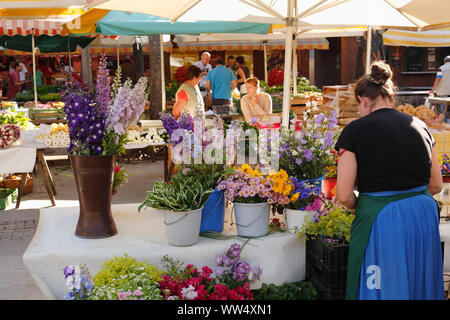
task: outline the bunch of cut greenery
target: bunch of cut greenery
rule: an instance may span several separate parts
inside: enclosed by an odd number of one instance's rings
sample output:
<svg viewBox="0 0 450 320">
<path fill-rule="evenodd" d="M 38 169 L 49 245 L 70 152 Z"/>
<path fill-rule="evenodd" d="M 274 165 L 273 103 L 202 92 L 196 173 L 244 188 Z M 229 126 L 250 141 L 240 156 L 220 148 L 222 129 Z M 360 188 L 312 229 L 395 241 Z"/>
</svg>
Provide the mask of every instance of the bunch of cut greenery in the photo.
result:
<svg viewBox="0 0 450 320">
<path fill-rule="evenodd" d="M 138 209 L 140 212 L 143 207 L 150 207 L 158 210 L 162 210 L 174 212 L 184 212 L 197 210 L 203 207 L 209 196 L 212 191 L 212 188 L 204 188 L 200 182 L 194 177 L 185 175 L 179 171 L 172 179 L 169 183 L 161 181 L 155 181 L 152 191 L 148 192 L 145 199 Z"/>
</svg>

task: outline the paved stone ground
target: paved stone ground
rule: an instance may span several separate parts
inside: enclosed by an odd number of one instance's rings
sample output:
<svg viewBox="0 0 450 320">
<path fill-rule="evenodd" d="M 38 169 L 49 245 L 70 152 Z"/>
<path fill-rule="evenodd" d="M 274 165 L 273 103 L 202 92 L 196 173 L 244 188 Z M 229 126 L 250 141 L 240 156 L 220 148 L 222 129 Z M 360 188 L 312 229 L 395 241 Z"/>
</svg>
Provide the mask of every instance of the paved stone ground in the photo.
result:
<svg viewBox="0 0 450 320">
<path fill-rule="evenodd" d="M 39 220 L 39 209 L 47 207 L 51 205 L 39 175 L 35 175 L 35 182 L 33 192 L 24 196 L 19 209 L 15 210 L 15 204 L 0 212 L 0 300 L 37 300 L 46 299 L 23 263 L 22 257 L 34 234 Z M 142 202 L 145 197 L 146 191 L 151 189 L 154 181 L 164 179 L 163 161 L 140 160 L 142 161 L 133 161 L 129 164 L 119 162 L 119 165 L 125 167 L 129 175 L 129 180 L 126 187 L 120 188 L 117 194 L 113 196 L 113 204 Z M 72 169 L 68 163 L 63 161 L 50 162 L 50 169 L 55 181 L 57 191 L 56 206 L 73 206 L 78 204 L 78 197 L 75 186 Z"/>
</svg>

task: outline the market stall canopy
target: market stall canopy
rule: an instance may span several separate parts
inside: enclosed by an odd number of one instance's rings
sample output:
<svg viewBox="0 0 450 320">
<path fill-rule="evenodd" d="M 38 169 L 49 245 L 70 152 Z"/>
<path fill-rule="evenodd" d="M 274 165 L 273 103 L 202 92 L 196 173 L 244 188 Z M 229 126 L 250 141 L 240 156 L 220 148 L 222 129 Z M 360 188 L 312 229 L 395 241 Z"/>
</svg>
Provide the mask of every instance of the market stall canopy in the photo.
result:
<svg viewBox="0 0 450 320">
<path fill-rule="evenodd" d="M 64 26 L 64 32 L 74 34 L 128 35 L 170 34 L 198 34 L 206 32 L 217 33 L 244 33 L 265 34 L 269 32 L 270 28 L 270 24 L 262 23 L 238 22 L 210 21 L 180 21 L 173 23 L 168 19 L 140 13 L 134 13 L 93 9 L 81 16 L 78 23 L 74 21 Z"/>
<path fill-rule="evenodd" d="M 88 2 L 87 0 L 69 1 L 54 0 L 50 1 L 20 0 L 14 1 L 0 1 L 0 35 L 27 35 L 32 33 L 33 28 L 35 35 L 47 34 L 52 35 L 61 34 L 62 30 L 62 25 L 75 19 L 81 15 L 84 11 L 81 7 Z"/>
<path fill-rule="evenodd" d="M 447 10 L 448 6 L 448 0 L 433 0 L 431 5 L 430 0 L 295 0 L 294 5 L 297 9 L 297 19 L 302 19 L 300 24 L 321 25 L 347 24 L 352 25 L 373 25 L 398 26 L 420 28 L 425 26 L 449 21 Z M 164 0 L 164 7 L 159 0 L 150 0 L 146 1 L 132 0 L 125 1 L 119 0 L 98 0 L 93 2 L 88 6 L 103 9 L 129 11 L 144 13 L 162 17 L 175 21 L 180 20 L 242 21 L 266 23 L 285 23 L 284 19 L 288 11 L 289 1 L 257 0 L 231 0 L 227 1 L 219 0 Z"/>
<path fill-rule="evenodd" d="M 92 37 L 66 37 L 58 35 L 55 36 L 41 35 L 39 36 L 35 36 L 35 47 L 38 47 L 41 53 L 58 52 L 67 52 L 69 47 L 71 52 L 76 51 L 78 46 L 84 48 L 96 38 Z M 19 35 L 12 36 L 0 36 L 0 46 L 9 49 L 32 52 L 32 36 L 30 35 L 25 36 Z"/>
<path fill-rule="evenodd" d="M 445 28 L 445 29 L 425 31 L 421 32 L 417 32 L 402 30 L 390 29 L 383 33 L 383 44 L 393 46 L 405 46 L 428 47 L 450 47 L 450 28 Z"/>
</svg>

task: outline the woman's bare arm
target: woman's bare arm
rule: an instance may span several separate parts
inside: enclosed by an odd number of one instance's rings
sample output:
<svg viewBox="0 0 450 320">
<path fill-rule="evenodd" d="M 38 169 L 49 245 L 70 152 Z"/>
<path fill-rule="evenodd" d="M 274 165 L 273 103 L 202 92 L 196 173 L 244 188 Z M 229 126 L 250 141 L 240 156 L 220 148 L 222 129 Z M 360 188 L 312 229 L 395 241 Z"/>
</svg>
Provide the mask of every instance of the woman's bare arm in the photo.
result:
<svg viewBox="0 0 450 320">
<path fill-rule="evenodd" d="M 442 178 L 439 161 L 437 155 L 435 148 L 436 147 L 433 147 L 432 152 L 432 159 L 431 173 L 430 180 L 428 186 L 430 193 L 434 195 L 434 194 L 439 193 L 442 189 Z"/>
<path fill-rule="evenodd" d="M 344 151 L 341 155 L 338 162 L 337 177 L 336 191 L 336 195 L 339 201 L 345 206 L 350 209 L 355 209 L 357 202 L 357 198 L 354 192 L 354 187 L 357 174 L 357 164 L 356 157 L 354 153 L 349 151 Z M 341 148 L 340 152 L 343 150 Z"/>
</svg>

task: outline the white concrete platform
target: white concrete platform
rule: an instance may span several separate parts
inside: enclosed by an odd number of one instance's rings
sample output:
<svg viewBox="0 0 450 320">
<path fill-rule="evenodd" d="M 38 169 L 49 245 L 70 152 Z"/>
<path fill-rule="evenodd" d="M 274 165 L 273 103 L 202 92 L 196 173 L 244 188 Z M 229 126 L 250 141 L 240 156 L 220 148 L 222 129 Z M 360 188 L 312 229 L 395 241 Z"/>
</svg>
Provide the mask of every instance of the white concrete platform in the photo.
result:
<svg viewBox="0 0 450 320">
<path fill-rule="evenodd" d="M 137 209 L 140 204 L 121 204 L 112 206 L 112 211 L 118 230 L 118 234 L 112 237 L 103 239 L 84 239 L 76 237 L 74 233 L 78 219 L 79 207 L 53 208 L 41 209 L 39 223 L 35 234 L 23 256 L 24 263 L 46 297 L 50 299 L 62 299 L 66 292 L 63 270 L 66 265 L 85 263 L 93 276 L 101 269 L 103 262 L 125 253 L 138 260 L 148 262 L 162 268 L 161 258 L 166 254 L 187 264 L 192 264 L 199 268 L 205 265 L 214 268 L 215 264 L 215 255 L 223 252 L 232 244 L 236 242 L 242 245 L 248 239 L 236 237 L 232 239 L 222 240 L 200 237 L 199 242 L 195 245 L 188 247 L 176 247 L 168 245 L 163 222 L 164 214 L 148 210 L 138 213 Z M 252 265 L 259 264 L 263 269 L 261 279 L 251 285 L 252 289 L 259 288 L 262 283 L 268 283 L 281 284 L 305 279 L 305 243 L 296 236 L 288 232 L 278 233 L 261 238 L 250 240 L 244 248 L 241 254 L 241 259 L 248 262 Z"/>
</svg>

